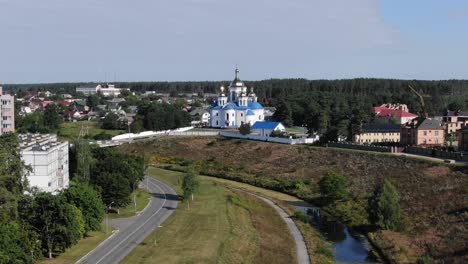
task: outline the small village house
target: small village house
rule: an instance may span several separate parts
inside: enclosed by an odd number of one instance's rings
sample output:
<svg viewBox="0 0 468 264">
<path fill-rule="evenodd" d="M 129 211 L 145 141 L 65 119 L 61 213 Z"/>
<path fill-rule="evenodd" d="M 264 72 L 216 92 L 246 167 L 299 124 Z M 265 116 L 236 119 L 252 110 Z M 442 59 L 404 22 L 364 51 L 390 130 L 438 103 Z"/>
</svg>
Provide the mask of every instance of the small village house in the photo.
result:
<svg viewBox="0 0 468 264">
<path fill-rule="evenodd" d="M 420 123 L 416 122 L 412 122 L 407 125 L 403 126 L 401 130 L 401 137 L 400 141 L 402 145 L 415 145 L 429 147 L 444 146 L 445 142 L 445 130 L 440 120 L 427 118 Z"/>
<path fill-rule="evenodd" d="M 279 131 L 283 132 L 285 131 L 285 127 L 279 122 L 270 122 L 262 121 L 258 121 L 254 123 L 254 124 L 251 128 L 251 132 L 252 134 L 256 134 L 262 136 L 269 137 L 273 131 Z"/>
</svg>

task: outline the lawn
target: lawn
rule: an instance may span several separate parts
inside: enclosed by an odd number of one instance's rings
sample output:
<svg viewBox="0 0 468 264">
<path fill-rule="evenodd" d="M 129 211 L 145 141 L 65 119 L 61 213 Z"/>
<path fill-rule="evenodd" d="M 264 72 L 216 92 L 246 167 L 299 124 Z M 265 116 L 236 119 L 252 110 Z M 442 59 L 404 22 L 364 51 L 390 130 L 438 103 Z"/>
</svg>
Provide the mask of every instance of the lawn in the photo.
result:
<svg viewBox="0 0 468 264">
<path fill-rule="evenodd" d="M 57 257 L 53 259 L 43 258 L 37 261 L 36 263 L 41 264 L 70 264 L 74 263 L 89 252 L 99 245 L 99 244 L 112 234 L 110 231 L 107 235 L 105 232 L 106 228 L 105 224 L 101 226 L 101 231 L 96 231 L 90 232 L 88 237 L 82 239 L 75 245 L 68 249 L 63 253 Z"/>
<path fill-rule="evenodd" d="M 68 140 L 74 140 L 78 138 L 80 131 L 82 127 L 88 128 L 87 137 L 91 138 L 96 135 L 104 132 L 105 133 L 114 136 L 121 134 L 126 132 L 123 130 L 111 130 L 103 129 L 99 128 L 99 124 L 98 121 L 81 121 L 77 122 L 66 122 L 62 123 L 58 134 L 59 134 L 60 138 Z"/>
<path fill-rule="evenodd" d="M 134 251 L 124 259 L 121 263 L 295 263 L 295 244 L 285 224 L 273 208 L 262 201 L 245 193 L 229 189 L 204 177 L 199 177 L 200 185 L 194 201 L 190 205 L 190 209 L 186 208 L 186 203 L 182 203 L 176 211 L 164 222 L 162 226 L 145 239 Z M 168 171 L 154 168 L 150 168 L 147 173 L 172 185 L 180 193 L 180 185 L 182 181 L 183 173 Z"/>
<path fill-rule="evenodd" d="M 293 215 L 295 209 L 293 205 L 298 205 L 305 202 L 299 198 L 287 194 L 262 188 L 239 182 L 225 179 L 206 176 L 200 176 L 201 179 L 204 179 L 219 183 L 219 184 L 244 190 L 261 195 L 270 199 L 285 210 L 288 214 Z M 308 224 L 299 221 L 295 221 L 297 225 L 304 237 L 310 255 L 312 260 L 317 263 L 333 263 L 333 255 L 330 249 L 329 250 L 330 245 L 315 228 Z M 178 177 L 176 176 L 182 173 L 151 167 L 147 171 L 152 175 L 158 175 L 158 177 L 177 186 Z"/>
<path fill-rule="evenodd" d="M 143 210 L 149 202 L 151 195 L 146 189 L 141 189 L 141 188 L 136 190 L 136 204 L 137 202 L 136 211 L 137 213 Z M 123 208 L 119 208 L 119 214 L 114 213 L 110 213 L 109 215 L 109 219 L 121 218 L 134 216 L 135 214 L 135 207 L 133 201 L 133 193 L 131 196 L 132 200 L 130 204 Z"/>
</svg>

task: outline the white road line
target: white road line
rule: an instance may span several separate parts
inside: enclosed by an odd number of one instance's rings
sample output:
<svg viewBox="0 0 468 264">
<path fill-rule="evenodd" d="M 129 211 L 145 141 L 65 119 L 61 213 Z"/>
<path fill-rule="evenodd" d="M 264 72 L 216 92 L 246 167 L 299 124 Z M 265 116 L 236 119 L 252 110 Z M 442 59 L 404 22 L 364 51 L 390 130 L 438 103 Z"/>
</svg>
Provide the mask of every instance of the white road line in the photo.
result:
<svg viewBox="0 0 468 264">
<path fill-rule="evenodd" d="M 75 262 L 75 264 L 79 264 L 80 263 L 91 254 L 93 253 L 100 248 L 110 241 L 111 238 L 119 232 L 119 229 L 113 231 L 112 232 L 111 236 L 110 236 L 99 244 L 98 246 L 89 252 L 84 256 L 79 259 L 79 260 Z M 151 204 L 153 200 L 154 199 L 150 199 L 149 203 L 147 205 L 140 214 L 144 212 Z M 114 232 L 115 231 L 117 232 Z"/>
<path fill-rule="evenodd" d="M 110 254 L 118 247 L 124 242 L 131 236 L 135 233 L 141 228 L 157 214 L 164 206 L 167 200 L 164 192 L 159 186 L 154 183 L 150 181 L 151 183 L 152 184 L 158 188 L 164 196 L 164 201 L 161 207 L 154 213 L 143 223 L 131 233 L 123 239 L 115 246 L 110 250 L 100 259 L 95 263 L 97 264 L 99 263 Z"/>
</svg>

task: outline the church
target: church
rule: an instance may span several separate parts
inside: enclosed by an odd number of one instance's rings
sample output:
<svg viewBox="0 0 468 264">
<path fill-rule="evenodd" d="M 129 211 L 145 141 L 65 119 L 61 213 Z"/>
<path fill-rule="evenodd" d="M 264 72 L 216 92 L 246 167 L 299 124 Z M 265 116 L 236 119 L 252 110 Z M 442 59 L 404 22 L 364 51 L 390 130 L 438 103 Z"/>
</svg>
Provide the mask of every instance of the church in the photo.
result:
<svg viewBox="0 0 468 264">
<path fill-rule="evenodd" d="M 226 92 L 223 86 L 220 87 L 220 93 L 210 110 L 210 126 L 218 128 L 239 128 L 241 124 L 248 123 L 252 125 L 257 121 L 264 121 L 264 109 L 262 105 L 257 102 L 257 97 L 254 93 L 252 87 L 247 95 L 247 88 L 239 78 L 239 71 L 236 66 L 235 74 L 235 78 L 231 83 Z"/>
</svg>

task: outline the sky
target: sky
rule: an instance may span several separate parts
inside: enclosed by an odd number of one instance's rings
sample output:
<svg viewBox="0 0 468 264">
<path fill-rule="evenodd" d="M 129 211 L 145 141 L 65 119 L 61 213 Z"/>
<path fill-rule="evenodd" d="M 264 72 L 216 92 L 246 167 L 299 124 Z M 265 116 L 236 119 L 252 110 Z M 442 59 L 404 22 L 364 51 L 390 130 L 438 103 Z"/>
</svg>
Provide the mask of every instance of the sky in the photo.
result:
<svg viewBox="0 0 468 264">
<path fill-rule="evenodd" d="M 235 66 L 239 65 L 241 80 L 257 80 L 277 78 L 337 79 L 363 77 L 410 79 L 468 79 L 468 0 L 140 0 L 136 1 L 124 0 L 0 0 L 0 83 L 36 83 L 94 81 L 171 81 L 228 80 L 233 78 Z"/>
</svg>

